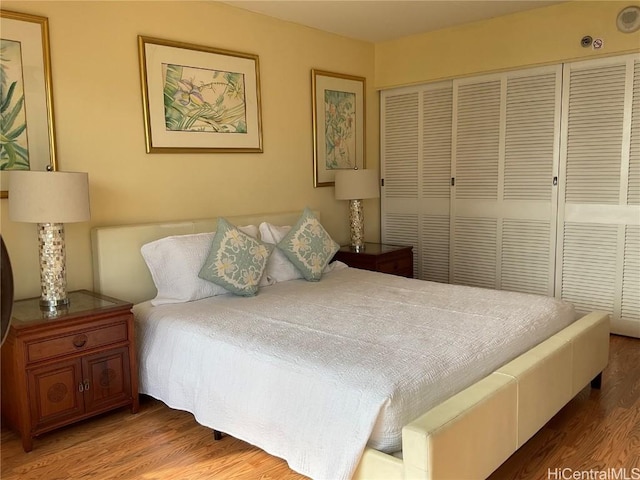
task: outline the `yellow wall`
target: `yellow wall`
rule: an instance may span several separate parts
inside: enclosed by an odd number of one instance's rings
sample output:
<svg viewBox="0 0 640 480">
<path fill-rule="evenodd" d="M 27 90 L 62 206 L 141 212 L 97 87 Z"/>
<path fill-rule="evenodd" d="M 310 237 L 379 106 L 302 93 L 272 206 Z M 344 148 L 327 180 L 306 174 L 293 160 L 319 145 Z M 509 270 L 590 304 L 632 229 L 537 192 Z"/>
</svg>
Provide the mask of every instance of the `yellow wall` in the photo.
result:
<svg viewBox="0 0 640 480">
<path fill-rule="evenodd" d="M 375 45 L 352 40 L 233 8 L 216 2 L 172 1 L 83 1 L 79 2 L 3 0 L 1 8 L 49 17 L 59 169 L 89 171 L 92 217 L 89 223 L 66 225 L 69 289 L 92 288 L 89 231 L 91 226 L 301 209 L 306 205 L 321 211 L 323 224 L 341 244 L 348 240 L 347 203 L 333 200 L 333 188 L 313 188 L 310 69 L 315 68 L 367 77 L 367 167 L 379 166 L 378 127 L 378 100 L 374 89 L 417 83 L 493 71 L 622 53 L 640 50 L 640 32 L 625 35 L 616 30 L 615 17 L 622 8 L 637 1 L 609 2 L 575 1 Z M 260 58 L 264 154 L 145 154 L 137 48 L 138 34 L 258 54 Z M 2 200 L 0 229 L 10 251 L 16 279 L 16 298 L 39 295 L 36 230 L 34 225 L 13 223 L 7 219 L 7 200 Z M 379 203 L 375 200 L 365 200 L 367 240 L 379 240 Z M 604 49 L 596 51 L 579 47 L 580 38 L 587 34 L 604 39 Z"/>
<path fill-rule="evenodd" d="M 92 278 L 89 228 L 93 226 L 303 209 L 306 205 L 321 212 L 323 223 L 335 239 L 344 244 L 348 239 L 348 203 L 333 200 L 333 187 L 313 188 L 311 68 L 367 77 L 367 165 L 378 166 L 378 105 L 373 87 L 374 45 L 272 19 L 215 2 L 118 1 L 42 2 L 2 1 L 2 9 L 44 16 L 49 18 L 58 169 L 89 172 L 92 222 L 66 225 L 68 281 L 69 290 L 92 287 Z M 257 54 L 260 62 L 264 154 L 145 154 L 137 45 L 138 34 Z M 1 231 L 11 255 L 16 285 L 16 299 L 40 294 L 36 226 L 8 221 L 7 200 L 2 200 Z M 368 240 L 379 240 L 379 201 L 367 199 L 365 209 Z"/>
<path fill-rule="evenodd" d="M 638 1 L 591 1 L 577 0 L 456 27 L 408 37 L 393 41 L 376 44 L 375 57 L 375 83 L 377 88 L 383 88 L 420 83 L 486 72 L 515 69 L 529 66 L 558 63 L 607 55 L 620 54 L 640 50 L 640 31 L 630 34 L 620 33 L 616 27 L 616 15 L 627 5 L 640 5 Z M 585 35 L 604 39 L 604 47 L 599 50 L 581 47 L 580 40 Z"/>
</svg>

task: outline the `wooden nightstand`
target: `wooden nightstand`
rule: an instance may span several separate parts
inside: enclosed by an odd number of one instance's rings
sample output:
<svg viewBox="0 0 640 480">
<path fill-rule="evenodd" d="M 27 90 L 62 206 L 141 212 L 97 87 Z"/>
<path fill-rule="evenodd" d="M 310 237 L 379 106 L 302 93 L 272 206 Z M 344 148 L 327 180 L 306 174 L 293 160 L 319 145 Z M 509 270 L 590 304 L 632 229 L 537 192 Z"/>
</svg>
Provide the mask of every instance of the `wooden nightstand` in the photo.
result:
<svg viewBox="0 0 640 480">
<path fill-rule="evenodd" d="M 413 255 L 411 246 L 401 246 L 372 243 L 365 243 L 365 247 L 364 251 L 356 252 L 349 246 L 342 246 L 334 257 L 334 260 L 338 260 L 352 267 L 357 268 L 409 277 L 413 277 Z"/>
<path fill-rule="evenodd" d="M 2 417 L 7 424 L 21 435 L 24 451 L 30 451 L 33 446 L 33 437 L 80 420 L 123 406 L 130 406 L 132 414 L 139 409 L 137 363 L 135 353 L 132 304 L 83 290 L 69 293 L 70 306 L 56 315 L 39 310 L 39 298 L 14 302 L 11 328 L 1 350 L 1 397 Z"/>
</svg>

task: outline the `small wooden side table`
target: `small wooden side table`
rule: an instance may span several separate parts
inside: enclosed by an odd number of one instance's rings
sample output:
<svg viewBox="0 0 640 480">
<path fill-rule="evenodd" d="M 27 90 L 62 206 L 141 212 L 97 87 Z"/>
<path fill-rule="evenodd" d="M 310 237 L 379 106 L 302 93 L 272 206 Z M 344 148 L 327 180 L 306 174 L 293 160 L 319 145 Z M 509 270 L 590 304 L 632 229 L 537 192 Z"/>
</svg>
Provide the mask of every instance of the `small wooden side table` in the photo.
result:
<svg viewBox="0 0 640 480">
<path fill-rule="evenodd" d="M 33 438 L 41 434 L 119 407 L 130 406 L 132 414 L 139 409 L 137 363 L 135 349 L 132 304 L 84 290 L 68 293 L 70 304 L 67 309 L 52 312 L 39 310 L 39 298 L 23 300 L 14 303 L 10 330 L 1 350 L 1 399 L 2 417 L 10 427 L 21 435 L 24 451 L 33 449 Z"/>
<path fill-rule="evenodd" d="M 413 255 L 411 246 L 402 246 L 374 243 L 365 243 L 364 251 L 356 251 L 349 246 L 342 246 L 334 256 L 334 260 L 338 260 L 352 267 L 357 268 L 413 278 Z"/>
</svg>

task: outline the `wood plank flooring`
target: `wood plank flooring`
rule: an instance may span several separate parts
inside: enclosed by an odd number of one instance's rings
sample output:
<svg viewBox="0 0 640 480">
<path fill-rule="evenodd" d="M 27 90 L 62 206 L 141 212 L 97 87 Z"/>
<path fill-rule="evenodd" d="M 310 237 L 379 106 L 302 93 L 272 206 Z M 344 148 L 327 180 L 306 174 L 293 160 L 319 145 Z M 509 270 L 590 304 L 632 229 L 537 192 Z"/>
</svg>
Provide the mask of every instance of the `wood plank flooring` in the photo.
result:
<svg viewBox="0 0 640 480">
<path fill-rule="evenodd" d="M 202 479 L 297 480 L 307 478 L 289 470 L 285 462 L 239 440 L 226 436 L 219 442 L 214 441 L 212 431 L 197 424 L 191 414 L 170 409 L 160 402 L 143 396 L 140 412 L 134 416 L 124 409 L 35 438 L 33 452 L 24 453 L 17 435 L 3 427 L 0 443 L 1 479 L 5 480 L 148 479 L 198 480 Z M 635 469 L 640 473 L 640 340 L 612 335 L 610 362 L 604 373 L 602 391 L 585 389 L 564 408 L 539 432 L 493 474 L 489 480 L 549 480 L 549 470 L 568 468 L 579 471 L 625 468 L 629 479 Z"/>
</svg>

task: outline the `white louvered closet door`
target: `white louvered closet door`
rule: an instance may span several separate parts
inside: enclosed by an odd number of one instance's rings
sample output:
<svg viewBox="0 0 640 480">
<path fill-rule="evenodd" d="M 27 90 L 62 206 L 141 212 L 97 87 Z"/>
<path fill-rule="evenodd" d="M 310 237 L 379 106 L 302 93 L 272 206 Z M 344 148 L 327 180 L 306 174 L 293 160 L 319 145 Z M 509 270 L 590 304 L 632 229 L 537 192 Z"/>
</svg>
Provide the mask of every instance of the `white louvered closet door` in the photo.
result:
<svg viewBox="0 0 640 480">
<path fill-rule="evenodd" d="M 612 312 L 612 332 L 640 338 L 640 54 L 623 57 L 567 64 L 564 71 L 562 135 L 559 202 L 556 286 L 556 296 L 572 302 L 581 313 L 596 310 Z"/>
<path fill-rule="evenodd" d="M 451 243 L 450 262 L 450 282 L 460 284 L 549 295 L 554 293 L 554 275 L 557 190 L 552 183 L 558 172 L 560 119 L 561 65 L 459 80 L 454 81 L 453 100 L 452 176 L 456 182 L 452 189 L 450 232 Z"/>
<path fill-rule="evenodd" d="M 443 282 L 449 282 L 449 221 L 451 153 L 452 97 L 452 81 L 417 87 L 407 87 L 381 93 L 381 141 L 382 163 L 381 176 L 383 180 L 382 193 L 382 243 L 409 245 L 414 246 L 414 276 L 420 279 Z"/>
</svg>

